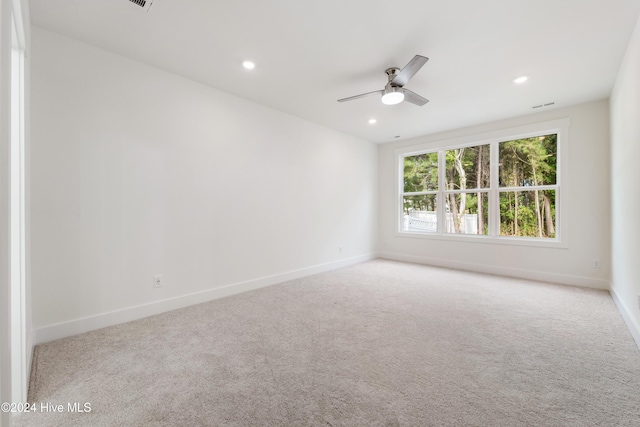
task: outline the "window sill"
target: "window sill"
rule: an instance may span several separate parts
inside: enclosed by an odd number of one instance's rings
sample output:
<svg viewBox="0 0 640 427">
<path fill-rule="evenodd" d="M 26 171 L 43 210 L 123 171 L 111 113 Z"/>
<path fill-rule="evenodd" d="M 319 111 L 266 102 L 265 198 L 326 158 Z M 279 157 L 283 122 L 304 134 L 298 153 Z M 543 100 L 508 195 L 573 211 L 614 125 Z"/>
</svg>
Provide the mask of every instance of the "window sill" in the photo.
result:
<svg viewBox="0 0 640 427">
<path fill-rule="evenodd" d="M 470 243 L 497 244 L 502 245 L 537 247 L 560 248 L 569 248 L 568 243 L 557 238 L 553 239 L 544 239 L 520 237 L 498 237 L 477 235 L 444 234 L 434 233 L 428 233 L 397 231 L 395 235 L 402 238 L 408 238 L 427 239 L 463 242 Z"/>
</svg>

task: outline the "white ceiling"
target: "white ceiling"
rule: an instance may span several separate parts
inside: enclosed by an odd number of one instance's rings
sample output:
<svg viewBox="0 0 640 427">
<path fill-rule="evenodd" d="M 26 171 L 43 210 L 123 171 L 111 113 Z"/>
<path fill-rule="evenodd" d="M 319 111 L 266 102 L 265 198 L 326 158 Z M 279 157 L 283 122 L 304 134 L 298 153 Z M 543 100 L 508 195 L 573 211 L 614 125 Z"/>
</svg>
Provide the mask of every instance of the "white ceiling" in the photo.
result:
<svg viewBox="0 0 640 427">
<path fill-rule="evenodd" d="M 306 0 L 156 0 L 148 13 L 128 0 L 30 0 L 31 23 L 192 79 L 236 95 L 361 138 L 380 143 L 422 135 L 535 112 L 533 105 L 555 102 L 551 109 L 608 97 L 640 10 L 640 0 L 326 0 L 314 2 Z M 405 87 L 432 101 L 421 108 L 406 102 L 395 106 L 384 106 L 376 96 L 338 104 L 337 99 L 384 88 L 387 78 L 383 70 L 393 66 L 401 68 L 417 53 L 431 59 Z M 253 71 L 244 70 L 241 63 L 248 58 L 257 64 Z M 522 74 L 531 78 L 523 85 L 515 85 L 512 80 Z M 376 125 L 368 125 L 368 118 L 377 118 Z"/>
</svg>

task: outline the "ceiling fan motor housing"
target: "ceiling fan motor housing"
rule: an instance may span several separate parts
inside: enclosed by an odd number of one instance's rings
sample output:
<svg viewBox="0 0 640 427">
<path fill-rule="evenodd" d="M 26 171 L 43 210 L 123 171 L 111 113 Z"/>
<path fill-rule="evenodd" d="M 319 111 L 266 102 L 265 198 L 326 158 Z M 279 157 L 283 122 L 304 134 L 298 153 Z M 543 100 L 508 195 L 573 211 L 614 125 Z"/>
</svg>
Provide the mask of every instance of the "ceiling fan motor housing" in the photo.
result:
<svg viewBox="0 0 640 427">
<path fill-rule="evenodd" d="M 400 71 L 400 69 L 396 67 L 392 67 L 385 70 L 385 72 L 388 77 L 388 81 L 391 82 L 397 75 Z M 392 85 L 395 86 L 400 86 L 398 85 Z"/>
</svg>

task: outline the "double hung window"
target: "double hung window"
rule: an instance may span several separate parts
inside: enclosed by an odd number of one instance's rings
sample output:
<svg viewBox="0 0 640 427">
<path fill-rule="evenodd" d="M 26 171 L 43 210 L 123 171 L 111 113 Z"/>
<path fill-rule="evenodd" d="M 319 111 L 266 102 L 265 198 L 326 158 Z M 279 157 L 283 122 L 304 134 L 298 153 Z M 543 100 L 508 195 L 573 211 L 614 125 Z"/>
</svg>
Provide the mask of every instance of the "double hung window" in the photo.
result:
<svg viewBox="0 0 640 427">
<path fill-rule="evenodd" d="M 498 240 L 527 242 L 536 241 L 559 242 L 560 180 L 561 143 L 565 143 L 568 126 L 567 120 L 550 123 L 557 126 L 540 126 L 540 131 L 532 131 L 528 128 L 525 134 L 501 132 L 505 136 L 496 136 L 488 140 L 483 138 L 480 143 L 451 141 L 440 148 L 417 150 L 413 147 L 397 151 L 399 170 L 399 218 L 398 225 L 400 234 L 420 236 L 474 236 Z"/>
</svg>

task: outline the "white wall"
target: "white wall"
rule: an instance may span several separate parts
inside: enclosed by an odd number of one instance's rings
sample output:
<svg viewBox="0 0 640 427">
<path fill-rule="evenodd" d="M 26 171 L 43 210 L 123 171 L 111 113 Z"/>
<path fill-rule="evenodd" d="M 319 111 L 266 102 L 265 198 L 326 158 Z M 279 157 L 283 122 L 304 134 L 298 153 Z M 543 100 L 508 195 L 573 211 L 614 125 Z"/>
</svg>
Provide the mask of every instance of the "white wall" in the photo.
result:
<svg viewBox="0 0 640 427">
<path fill-rule="evenodd" d="M 526 116 L 418 138 L 380 146 L 378 155 L 379 169 L 379 251 L 384 257 L 450 267 L 607 289 L 610 277 L 609 146 L 609 115 L 608 102 L 604 100 L 563 109 L 557 109 Z M 570 121 L 569 140 L 569 175 L 562 202 L 570 211 L 569 228 L 563 230 L 563 241 L 568 232 L 568 248 L 533 247 L 396 236 L 396 203 L 395 148 L 423 144 L 432 144 L 434 148 L 441 148 L 441 141 L 487 133 L 498 130 L 521 126 L 568 117 Z M 592 269 L 592 262 L 595 258 L 601 261 L 601 269 Z"/>
<path fill-rule="evenodd" d="M 637 342 L 640 347 L 640 222 L 637 217 L 640 212 L 640 192 L 637 185 L 640 156 L 640 18 L 631 39 L 611 96 L 611 135 L 612 227 L 612 255 L 613 263 L 612 288 L 619 307 Z"/>
<path fill-rule="evenodd" d="M 59 337 L 370 258 L 375 251 L 377 146 L 39 28 L 33 27 L 32 45 L 32 241 L 32 270 L 34 325 L 38 343 Z M 152 275 L 164 274 L 164 288 L 152 288 Z"/>
</svg>

